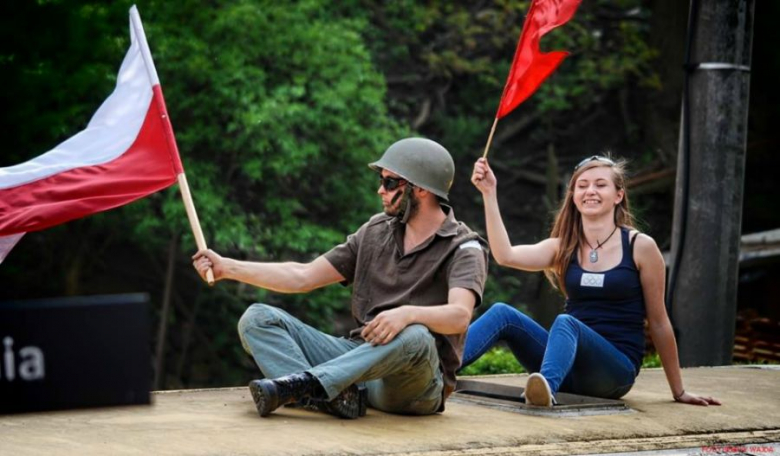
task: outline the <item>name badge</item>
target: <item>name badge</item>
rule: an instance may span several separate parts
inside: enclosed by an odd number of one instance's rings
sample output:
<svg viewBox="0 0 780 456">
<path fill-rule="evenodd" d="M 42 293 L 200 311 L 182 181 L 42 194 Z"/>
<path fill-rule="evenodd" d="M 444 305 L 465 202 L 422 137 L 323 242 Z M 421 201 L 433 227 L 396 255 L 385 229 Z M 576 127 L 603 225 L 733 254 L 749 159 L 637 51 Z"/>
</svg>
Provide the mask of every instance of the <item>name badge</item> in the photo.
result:
<svg viewBox="0 0 780 456">
<path fill-rule="evenodd" d="M 603 287 L 604 281 L 604 274 L 583 273 L 581 279 L 580 285 L 584 287 L 599 287 L 599 288 Z"/>
</svg>

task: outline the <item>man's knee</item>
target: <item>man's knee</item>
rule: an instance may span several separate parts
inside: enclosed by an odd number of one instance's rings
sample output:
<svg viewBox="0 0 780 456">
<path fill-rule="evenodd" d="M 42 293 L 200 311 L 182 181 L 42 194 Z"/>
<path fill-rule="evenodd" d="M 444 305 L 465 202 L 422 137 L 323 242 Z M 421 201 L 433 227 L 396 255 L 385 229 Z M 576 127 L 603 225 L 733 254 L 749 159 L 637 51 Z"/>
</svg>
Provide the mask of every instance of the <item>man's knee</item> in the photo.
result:
<svg viewBox="0 0 780 456">
<path fill-rule="evenodd" d="M 268 326 L 279 320 L 279 310 L 271 306 L 261 303 L 257 303 L 250 306 L 239 319 L 237 327 L 239 335 L 242 340 L 247 331 L 257 327 Z"/>
<path fill-rule="evenodd" d="M 405 350 L 409 353 L 424 353 L 432 350 L 434 352 L 436 351 L 435 340 L 432 334 L 426 326 L 419 324 L 413 324 L 401 331 L 397 337 L 402 343 Z"/>
</svg>

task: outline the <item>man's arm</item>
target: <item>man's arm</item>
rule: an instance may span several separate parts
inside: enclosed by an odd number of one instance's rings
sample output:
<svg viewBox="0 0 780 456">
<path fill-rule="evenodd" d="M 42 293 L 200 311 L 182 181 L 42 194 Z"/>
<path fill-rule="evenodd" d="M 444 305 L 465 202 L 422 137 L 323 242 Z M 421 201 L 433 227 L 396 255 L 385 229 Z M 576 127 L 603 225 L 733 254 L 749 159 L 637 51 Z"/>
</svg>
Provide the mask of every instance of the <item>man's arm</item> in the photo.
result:
<svg viewBox="0 0 780 456">
<path fill-rule="evenodd" d="M 457 287 L 449 289 L 448 298 L 448 303 L 442 305 L 425 307 L 408 305 L 382 312 L 363 329 L 361 335 L 365 340 L 373 345 L 383 345 L 392 341 L 403 329 L 412 324 L 421 324 L 427 327 L 432 332 L 446 335 L 465 333 L 469 325 L 476 302 L 476 296 L 472 290 Z"/>
<path fill-rule="evenodd" d="M 266 263 L 241 261 L 223 257 L 211 250 L 200 250 L 193 257 L 193 264 L 201 277 L 205 279 L 206 270 L 211 266 L 216 280 L 228 279 L 241 282 L 280 293 L 301 293 L 306 292 L 335 283 L 341 282 L 346 279 L 322 256 L 309 263 L 286 262 L 282 263 Z"/>
</svg>

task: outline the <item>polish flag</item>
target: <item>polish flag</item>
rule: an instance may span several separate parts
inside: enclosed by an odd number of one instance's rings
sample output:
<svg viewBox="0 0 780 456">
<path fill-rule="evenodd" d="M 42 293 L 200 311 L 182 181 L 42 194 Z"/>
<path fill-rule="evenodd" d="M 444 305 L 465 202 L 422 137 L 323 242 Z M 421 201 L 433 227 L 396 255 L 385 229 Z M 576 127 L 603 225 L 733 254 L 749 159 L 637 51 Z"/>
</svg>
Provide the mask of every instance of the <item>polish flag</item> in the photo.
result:
<svg viewBox="0 0 780 456">
<path fill-rule="evenodd" d="M 130 11 L 130 28 L 131 44 L 118 73 L 116 88 L 94 115 L 84 130 L 47 152 L 24 163 L 0 169 L 0 264 L 25 232 L 41 230 L 76 219 L 124 205 L 169 186 L 183 178 L 183 170 L 157 75 L 137 9 L 134 5 Z"/>
</svg>

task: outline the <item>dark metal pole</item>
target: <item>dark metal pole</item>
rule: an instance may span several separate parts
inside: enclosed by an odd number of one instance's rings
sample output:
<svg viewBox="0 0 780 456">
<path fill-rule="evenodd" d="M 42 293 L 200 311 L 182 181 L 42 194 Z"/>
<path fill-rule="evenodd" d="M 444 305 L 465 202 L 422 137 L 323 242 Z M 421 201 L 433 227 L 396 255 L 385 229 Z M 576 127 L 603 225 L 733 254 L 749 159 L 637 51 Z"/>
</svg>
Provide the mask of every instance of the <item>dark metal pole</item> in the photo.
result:
<svg viewBox="0 0 780 456">
<path fill-rule="evenodd" d="M 690 60 L 685 70 L 689 72 L 684 93 L 672 238 L 669 305 L 676 330 L 682 366 L 723 365 L 731 363 L 735 324 L 739 249 L 744 181 L 754 0 L 692 0 L 689 26 L 691 33 Z"/>
</svg>

